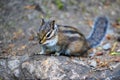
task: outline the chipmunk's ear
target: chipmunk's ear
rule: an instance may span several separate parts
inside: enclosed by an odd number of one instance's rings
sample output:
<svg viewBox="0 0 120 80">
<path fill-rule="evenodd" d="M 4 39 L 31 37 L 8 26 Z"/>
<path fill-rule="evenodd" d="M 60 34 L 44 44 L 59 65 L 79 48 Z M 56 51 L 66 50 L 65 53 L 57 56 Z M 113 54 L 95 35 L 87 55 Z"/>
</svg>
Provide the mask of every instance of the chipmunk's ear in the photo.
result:
<svg viewBox="0 0 120 80">
<path fill-rule="evenodd" d="M 54 29 L 55 24 L 55 20 L 52 20 L 50 24 L 51 28 Z"/>
<path fill-rule="evenodd" d="M 46 22 L 45 21 L 42 17 L 40 24 L 41 25 L 42 25 Z"/>
</svg>

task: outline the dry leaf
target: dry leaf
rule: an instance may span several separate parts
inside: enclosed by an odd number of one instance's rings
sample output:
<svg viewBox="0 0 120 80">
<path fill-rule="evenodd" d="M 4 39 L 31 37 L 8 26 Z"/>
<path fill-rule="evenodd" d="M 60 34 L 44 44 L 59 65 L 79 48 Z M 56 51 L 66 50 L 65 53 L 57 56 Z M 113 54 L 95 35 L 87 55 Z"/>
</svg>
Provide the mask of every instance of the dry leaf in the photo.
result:
<svg viewBox="0 0 120 80">
<path fill-rule="evenodd" d="M 29 37 L 29 41 L 30 41 L 34 40 L 34 36 L 32 35 L 30 36 Z"/>
<path fill-rule="evenodd" d="M 91 20 L 87 20 L 87 24 L 91 27 L 93 26 L 93 21 Z"/>
<path fill-rule="evenodd" d="M 109 34 L 107 34 L 106 37 L 109 41 L 110 40 L 112 39 L 112 36 Z"/>
<path fill-rule="evenodd" d="M 105 61 L 99 59 L 96 59 L 96 61 L 98 65 L 98 67 L 108 67 L 108 63 L 109 62 Z"/>
<path fill-rule="evenodd" d="M 98 56 L 103 55 L 103 52 L 97 52 L 96 55 Z"/>
<path fill-rule="evenodd" d="M 116 22 L 111 25 L 114 27 L 120 29 L 120 24 Z"/>
<path fill-rule="evenodd" d="M 13 39 L 18 39 L 19 37 L 24 38 L 25 36 L 25 35 L 22 29 L 20 29 L 16 32 L 13 32 Z"/>
<path fill-rule="evenodd" d="M 27 9 L 35 9 L 36 7 L 36 5 L 28 5 L 23 8 Z"/>
<path fill-rule="evenodd" d="M 118 58 L 113 59 L 114 62 L 120 62 L 120 57 L 116 57 Z"/>
<path fill-rule="evenodd" d="M 8 47 L 10 48 L 12 48 L 16 45 L 12 44 L 9 44 Z"/>
<path fill-rule="evenodd" d="M 25 45 L 21 46 L 21 47 L 16 50 L 20 50 L 19 51 L 26 49 L 25 48 L 28 46 Z"/>
<path fill-rule="evenodd" d="M 115 49 L 118 43 L 119 42 L 115 42 L 112 47 L 112 48 L 111 50 L 112 54 Z"/>
<path fill-rule="evenodd" d="M 108 66 L 108 62 L 104 61 L 106 62 L 101 62 L 99 65 L 99 67 L 107 67 Z"/>
<path fill-rule="evenodd" d="M 25 45 L 20 48 L 24 49 L 26 48 L 26 45 Z"/>
<path fill-rule="evenodd" d="M 12 49 L 10 48 L 5 48 L 7 49 L 3 49 L 2 52 L 3 53 L 10 53 Z"/>
<path fill-rule="evenodd" d="M 100 63 L 100 59 L 96 59 L 96 62 L 99 63 Z"/>
<path fill-rule="evenodd" d="M 106 0 L 104 3 L 104 8 L 108 8 L 108 7 L 110 4 L 110 2 Z"/>
</svg>

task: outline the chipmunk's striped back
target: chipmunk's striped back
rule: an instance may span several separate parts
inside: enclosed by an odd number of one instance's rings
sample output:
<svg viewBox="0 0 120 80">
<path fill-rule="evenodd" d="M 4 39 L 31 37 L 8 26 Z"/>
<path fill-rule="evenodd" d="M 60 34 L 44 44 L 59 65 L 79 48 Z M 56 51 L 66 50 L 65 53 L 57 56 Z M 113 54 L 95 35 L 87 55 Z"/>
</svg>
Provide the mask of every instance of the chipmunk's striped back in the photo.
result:
<svg viewBox="0 0 120 80">
<path fill-rule="evenodd" d="M 59 44 L 64 44 L 63 47 L 65 46 L 65 49 L 62 53 L 65 55 L 70 55 L 77 56 L 84 55 L 84 52 L 88 51 L 87 50 L 87 45 L 86 40 L 83 34 L 79 32 L 76 28 L 70 26 L 66 26 L 58 25 L 58 31 L 60 38 L 61 39 L 57 38 L 59 39 L 58 44 L 61 43 Z"/>
<path fill-rule="evenodd" d="M 59 32 L 62 33 L 70 38 L 77 38 L 75 39 L 82 37 L 84 35 L 80 33 L 79 33 L 76 28 L 70 26 L 66 26 L 58 25 Z"/>
</svg>

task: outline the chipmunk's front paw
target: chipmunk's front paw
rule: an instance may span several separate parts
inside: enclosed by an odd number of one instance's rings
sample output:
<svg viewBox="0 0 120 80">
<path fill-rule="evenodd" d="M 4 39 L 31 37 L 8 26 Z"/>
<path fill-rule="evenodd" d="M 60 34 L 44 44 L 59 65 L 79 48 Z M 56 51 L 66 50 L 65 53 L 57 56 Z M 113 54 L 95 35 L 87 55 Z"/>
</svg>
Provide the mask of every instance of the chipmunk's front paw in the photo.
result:
<svg viewBox="0 0 120 80">
<path fill-rule="evenodd" d="M 45 54 L 45 52 L 40 52 L 37 54 Z"/>
<path fill-rule="evenodd" d="M 46 54 L 44 50 L 41 51 L 35 54 Z"/>
<path fill-rule="evenodd" d="M 53 55 L 58 56 L 61 54 L 59 52 L 54 52 L 56 53 Z"/>
<path fill-rule="evenodd" d="M 37 55 L 46 54 L 42 52 L 38 52 L 33 54 Z"/>
</svg>

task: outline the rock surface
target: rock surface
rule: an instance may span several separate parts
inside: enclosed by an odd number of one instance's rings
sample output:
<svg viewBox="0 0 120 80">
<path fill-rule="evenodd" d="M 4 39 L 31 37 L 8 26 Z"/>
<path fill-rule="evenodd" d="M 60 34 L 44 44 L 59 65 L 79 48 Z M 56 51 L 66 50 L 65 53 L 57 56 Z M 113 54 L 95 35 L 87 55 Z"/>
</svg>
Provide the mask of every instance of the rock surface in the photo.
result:
<svg viewBox="0 0 120 80">
<path fill-rule="evenodd" d="M 78 79 L 82 80 L 85 79 L 89 80 L 103 79 L 107 79 L 114 80 L 114 78 L 118 77 L 119 79 L 120 75 L 119 77 L 120 70 L 119 69 L 120 64 L 115 67 L 116 68 L 113 72 L 109 69 L 107 70 L 103 70 L 99 71 L 99 70 L 94 71 L 94 69 L 88 65 L 85 61 L 81 60 L 78 58 L 73 58 L 73 59 L 68 57 L 62 56 L 56 56 L 58 57 L 52 56 L 47 56 L 41 55 L 37 56 L 35 55 L 26 60 L 20 63 L 17 59 L 15 58 L 20 58 L 22 56 L 18 56 L 14 57 L 14 59 L 12 58 L 7 61 L 8 59 L 4 60 L 0 60 L 1 62 L 0 66 L 1 68 L 2 74 L 0 74 L 1 78 L 2 79 L 6 80 L 15 79 L 23 80 L 28 79 L 28 80 L 35 79 L 39 80 L 37 79 L 44 80 L 42 79 L 53 80 L 71 80 L 69 79 L 80 80 Z"/>
</svg>

